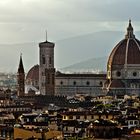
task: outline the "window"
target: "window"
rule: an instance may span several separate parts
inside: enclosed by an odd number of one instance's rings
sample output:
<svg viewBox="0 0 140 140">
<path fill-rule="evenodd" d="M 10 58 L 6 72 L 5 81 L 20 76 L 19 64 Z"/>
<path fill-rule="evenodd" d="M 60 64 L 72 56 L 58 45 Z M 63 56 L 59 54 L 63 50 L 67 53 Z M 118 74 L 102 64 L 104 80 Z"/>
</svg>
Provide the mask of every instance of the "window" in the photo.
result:
<svg viewBox="0 0 140 140">
<path fill-rule="evenodd" d="M 89 80 L 88 82 L 87 80 L 86 85 L 89 86 L 90 84 Z"/>
<path fill-rule="evenodd" d="M 47 84 L 50 84 L 50 74 L 48 72 L 47 77 Z"/>
<path fill-rule="evenodd" d="M 80 119 L 80 116 L 78 115 L 77 114 L 76 119 Z"/>
<path fill-rule="evenodd" d="M 130 121 L 130 125 L 134 124 L 133 123 L 133 121 Z"/>
<path fill-rule="evenodd" d="M 45 56 L 43 54 L 42 59 L 42 64 L 45 64 Z"/>
<path fill-rule="evenodd" d="M 68 131 L 68 127 L 66 127 L 66 131 Z"/>
<path fill-rule="evenodd" d="M 52 74 L 52 84 L 54 84 L 54 74 Z"/>
<path fill-rule="evenodd" d="M 41 83 L 42 87 L 44 87 L 44 83 L 43 82 Z"/>
<path fill-rule="evenodd" d="M 111 75 L 111 72 L 109 70 L 108 72 L 108 77 L 112 76 Z"/>
<path fill-rule="evenodd" d="M 74 87 L 76 85 L 76 81 L 74 81 L 73 83 Z"/>
<path fill-rule="evenodd" d="M 138 123 L 138 121 L 135 121 L 136 126 Z"/>
<path fill-rule="evenodd" d="M 50 56 L 49 59 L 49 64 L 52 64 L 52 60 Z"/>
<path fill-rule="evenodd" d="M 133 75 L 134 77 L 137 76 L 137 72 L 133 72 Z"/>
<path fill-rule="evenodd" d="M 85 114 L 84 119 L 87 119 L 87 116 Z"/>
<path fill-rule="evenodd" d="M 103 82 L 101 80 L 99 84 L 101 86 L 103 86 Z"/>
<path fill-rule="evenodd" d="M 61 80 L 60 85 L 63 85 L 63 81 L 62 82 Z"/>
<path fill-rule="evenodd" d="M 69 119 L 73 119 L 73 116 L 69 116 Z"/>
<path fill-rule="evenodd" d="M 132 83 L 131 86 L 131 88 L 136 88 L 136 84 Z"/>
<path fill-rule="evenodd" d="M 119 71 L 117 71 L 116 74 L 119 78 L 121 76 L 121 72 Z"/>
<path fill-rule="evenodd" d="M 44 72 L 42 72 L 42 76 L 44 76 Z"/>
</svg>

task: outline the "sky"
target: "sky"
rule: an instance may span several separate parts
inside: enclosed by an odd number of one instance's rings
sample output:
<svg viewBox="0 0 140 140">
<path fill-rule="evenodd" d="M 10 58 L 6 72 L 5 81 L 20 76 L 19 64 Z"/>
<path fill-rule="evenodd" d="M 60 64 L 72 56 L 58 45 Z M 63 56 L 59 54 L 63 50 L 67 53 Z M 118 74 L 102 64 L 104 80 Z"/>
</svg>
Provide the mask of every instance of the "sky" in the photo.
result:
<svg viewBox="0 0 140 140">
<path fill-rule="evenodd" d="M 0 43 L 18 43 L 39 41 L 45 39 L 45 31 L 47 30 L 48 34 L 48 38 L 55 41 L 59 40 L 73 36 L 84 34 L 92 32 L 96 32 L 102 30 L 123 30 L 126 23 L 130 17 L 135 23 L 139 22 L 140 16 L 139 12 L 140 6 L 140 0 L 0 0 L 0 32 L 1 30 L 0 39 Z M 119 24 L 123 25 L 120 29 Z M 137 27 L 138 30 L 140 27 Z"/>
<path fill-rule="evenodd" d="M 107 30 L 114 31 L 121 31 L 125 29 L 127 23 L 130 18 L 134 22 L 136 30 L 140 30 L 140 16 L 139 12 L 140 6 L 140 0 L 0 0 L 0 44 L 9 44 L 29 42 L 38 42 L 46 40 L 46 30 L 47 32 L 47 36 L 48 40 L 52 40 L 54 42 L 68 38 L 80 35 L 101 31 Z"/>
</svg>

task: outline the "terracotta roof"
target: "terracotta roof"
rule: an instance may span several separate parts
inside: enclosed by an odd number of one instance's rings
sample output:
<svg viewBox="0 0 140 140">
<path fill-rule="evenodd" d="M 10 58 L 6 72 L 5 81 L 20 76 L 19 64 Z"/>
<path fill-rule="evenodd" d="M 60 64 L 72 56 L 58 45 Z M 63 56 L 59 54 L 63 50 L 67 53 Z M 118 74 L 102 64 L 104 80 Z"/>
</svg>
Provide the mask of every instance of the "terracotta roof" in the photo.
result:
<svg viewBox="0 0 140 140">
<path fill-rule="evenodd" d="M 135 116 L 129 116 L 125 119 L 128 120 L 140 120 Z"/>
<path fill-rule="evenodd" d="M 102 78 L 106 79 L 106 74 L 68 74 L 57 72 L 56 75 L 56 77 L 91 77 Z M 27 74 L 26 79 L 26 80 L 30 80 L 39 81 L 39 65 L 36 65 L 32 67 Z"/>
<path fill-rule="evenodd" d="M 121 41 L 116 46 L 112 51 L 109 57 L 108 61 L 108 65 L 117 65 L 132 64 L 140 64 L 140 41 L 134 38 L 135 39 L 125 39 Z"/>
<path fill-rule="evenodd" d="M 60 115 L 69 115 L 67 116 L 71 115 L 69 116 L 74 115 L 80 115 L 78 116 L 86 115 L 92 115 L 93 113 L 94 112 L 86 111 L 66 111 L 68 112 L 64 112 Z"/>
<path fill-rule="evenodd" d="M 113 65 L 122 65 L 127 64 L 125 65 L 130 64 L 140 64 L 140 41 L 137 39 L 135 37 L 133 33 L 133 29 L 130 21 L 129 24 L 129 25 L 127 29 L 127 33 L 125 37 L 125 39 L 121 40 L 114 48 L 111 53 L 108 60 L 108 66 L 111 65 L 109 66 L 113 67 Z"/>
<path fill-rule="evenodd" d="M 62 73 L 58 73 L 57 72 L 56 77 L 96 77 L 97 79 L 97 77 L 101 78 L 105 78 L 106 80 L 106 74 L 68 74 Z"/>
<path fill-rule="evenodd" d="M 39 65 L 36 65 L 32 67 L 27 74 L 26 78 L 27 80 L 30 79 L 35 81 L 39 81 Z"/>
<path fill-rule="evenodd" d="M 116 122 L 110 121 L 112 120 L 108 120 L 98 119 L 100 120 L 95 120 L 93 124 L 95 126 L 117 126 Z"/>
<path fill-rule="evenodd" d="M 77 126 L 78 125 L 78 121 L 76 120 L 63 120 L 63 125 L 66 126 L 72 126 L 70 127 Z"/>
</svg>

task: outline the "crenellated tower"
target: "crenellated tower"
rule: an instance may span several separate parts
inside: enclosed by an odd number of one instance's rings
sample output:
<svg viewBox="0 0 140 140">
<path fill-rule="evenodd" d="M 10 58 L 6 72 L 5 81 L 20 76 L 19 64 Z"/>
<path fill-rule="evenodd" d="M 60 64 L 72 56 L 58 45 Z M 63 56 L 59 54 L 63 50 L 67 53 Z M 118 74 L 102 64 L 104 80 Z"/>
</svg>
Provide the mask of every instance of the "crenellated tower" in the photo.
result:
<svg viewBox="0 0 140 140">
<path fill-rule="evenodd" d="M 40 94 L 45 95 L 54 95 L 55 93 L 55 76 L 54 59 L 54 48 L 55 44 L 51 42 L 47 41 L 47 38 L 45 42 L 43 42 L 39 43 L 39 47 L 40 55 L 39 53 L 40 58 L 39 61 L 40 59 L 39 76 L 39 86 Z"/>
</svg>

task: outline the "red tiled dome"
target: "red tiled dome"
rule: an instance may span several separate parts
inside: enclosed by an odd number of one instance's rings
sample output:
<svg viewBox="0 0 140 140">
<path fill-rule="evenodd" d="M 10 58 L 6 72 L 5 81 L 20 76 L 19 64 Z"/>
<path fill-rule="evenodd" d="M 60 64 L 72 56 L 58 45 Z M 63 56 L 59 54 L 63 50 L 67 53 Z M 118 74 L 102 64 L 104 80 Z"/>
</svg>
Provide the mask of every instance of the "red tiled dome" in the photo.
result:
<svg viewBox="0 0 140 140">
<path fill-rule="evenodd" d="M 36 65 L 32 67 L 27 74 L 26 79 L 27 80 L 39 81 L 39 65 Z"/>
<path fill-rule="evenodd" d="M 112 51 L 109 57 L 108 62 L 108 66 L 118 65 L 131 64 L 140 64 L 140 41 L 136 39 L 133 33 L 133 28 L 130 21 L 129 20 L 129 25 L 127 29 L 127 35 L 126 33 L 125 39 L 124 39 L 118 43 Z"/>
</svg>

